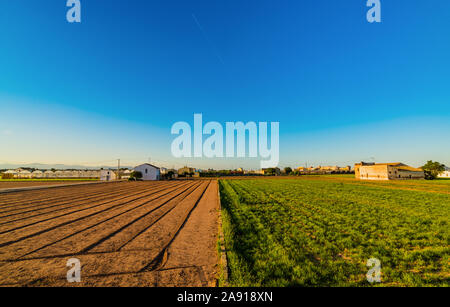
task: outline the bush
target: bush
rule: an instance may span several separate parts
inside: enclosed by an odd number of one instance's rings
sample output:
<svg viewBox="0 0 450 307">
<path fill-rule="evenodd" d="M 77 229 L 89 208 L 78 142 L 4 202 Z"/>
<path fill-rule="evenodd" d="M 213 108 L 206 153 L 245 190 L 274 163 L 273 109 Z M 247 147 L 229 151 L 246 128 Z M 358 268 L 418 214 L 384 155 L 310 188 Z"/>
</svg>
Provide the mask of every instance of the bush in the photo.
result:
<svg viewBox="0 0 450 307">
<path fill-rule="evenodd" d="M 429 180 L 433 180 L 437 178 L 437 177 L 441 172 L 445 171 L 445 166 L 442 164 L 438 162 L 434 162 L 430 160 L 425 165 L 420 168 L 423 169 L 425 174 L 425 179 Z"/>
<path fill-rule="evenodd" d="M 142 172 L 134 171 L 133 171 L 130 176 L 129 180 L 133 180 L 135 181 L 140 180 L 144 177 L 143 176 Z"/>
<path fill-rule="evenodd" d="M 291 175 L 289 174 L 293 173 L 293 171 L 291 167 L 286 167 L 285 166 L 284 171 L 286 175 Z"/>
</svg>

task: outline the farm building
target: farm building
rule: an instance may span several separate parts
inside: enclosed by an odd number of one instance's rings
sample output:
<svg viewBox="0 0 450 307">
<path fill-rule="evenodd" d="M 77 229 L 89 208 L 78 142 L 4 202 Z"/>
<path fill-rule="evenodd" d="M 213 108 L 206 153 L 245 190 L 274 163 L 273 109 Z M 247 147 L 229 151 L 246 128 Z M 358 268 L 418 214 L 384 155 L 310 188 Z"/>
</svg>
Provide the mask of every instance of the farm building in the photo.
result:
<svg viewBox="0 0 450 307">
<path fill-rule="evenodd" d="M 147 163 L 134 167 L 134 171 L 143 173 L 142 174 L 142 180 L 148 181 L 153 180 L 160 180 L 160 176 L 161 176 L 160 172 L 160 168 L 157 167 L 153 165 Z"/>
<path fill-rule="evenodd" d="M 74 172 L 66 170 L 65 172 L 64 170 L 62 176 L 65 178 L 71 178 L 75 177 L 74 174 Z"/>
<path fill-rule="evenodd" d="M 450 168 L 446 167 L 444 172 L 440 173 L 438 176 L 438 178 L 450 178 Z"/>
<path fill-rule="evenodd" d="M 130 178 L 132 172 L 131 171 L 127 169 L 128 170 L 126 170 L 122 172 L 121 173 L 121 179 L 125 179 L 126 180 Z"/>
<path fill-rule="evenodd" d="M 78 172 L 79 179 L 80 178 L 87 178 L 89 177 L 89 173 L 88 171 L 84 171 L 82 170 Z"/>
<path fill-rule="evenodd" d="M 38 170 L 34 171 L 32 174 L 32 178 L 42 178 L 44 177 L 44 173 L 42 171 Z"/>
<path fill-rule="evenodd" d="M 44 172 L 44 177 L 47 178 L 53 178 L 55 177 L 55 173 L 53 171 L 49 170 Z"/>
<path fill-rule="evenodd" d="M 79 178 L 100 178 L 101 174 L 101 171 L 85 170 L 87 171 L 80 171 L 78 174 Z"/>
<path fill-rule="evenodd" d="M 3 173 L 5 174 L 14 176 L 13 177 L 13 178 L 17 178 L 17 174 L 18 175 L 16 171 L 14 170 L 9 170 Z"/>
<path fill-rule="evenodd" d="M 28 179 L 32 177 L 32 173 L 30 171 L 26 170 L 20 170 L 19 172 L 18 170 L 17 176 L 18 178 L 23 179 Z"/>
<path fill-rule="evenodd" d="M 339 167 L 339 171 L 344 172 L 351 172 L 351 166 L 347 166 L 343 167 Z"/>
<path fill-rule="evenodd" d="M 178 173 L 181 177 L 182 176 L 195 173 L 195 169 L 190 167 L 185 166 L 185 167 L 178 169 Z"/>
<path fill-rule="evenodd" d="M 396 180 L 419 179 L 424 179 L 425 177 L 423 170 L 412 167 L 402 163 L 368 163 L 362 162 L 355 165 L 355 175 L 356 179 L 367 180 Z"/>
<path fill-rule="evenodd" d="M 324 171 L 338 171 L 339 169 L 339 167 L 337 166 L 319 166 L 319 170 Z"/>
<path fill-rule="evenodd" d="M 117 179 L 116 173 L 114 171 L 110 170 L 101 170 L 100 173 L 100 180 L 103 181 L 113 181 Z"/>
</svg>

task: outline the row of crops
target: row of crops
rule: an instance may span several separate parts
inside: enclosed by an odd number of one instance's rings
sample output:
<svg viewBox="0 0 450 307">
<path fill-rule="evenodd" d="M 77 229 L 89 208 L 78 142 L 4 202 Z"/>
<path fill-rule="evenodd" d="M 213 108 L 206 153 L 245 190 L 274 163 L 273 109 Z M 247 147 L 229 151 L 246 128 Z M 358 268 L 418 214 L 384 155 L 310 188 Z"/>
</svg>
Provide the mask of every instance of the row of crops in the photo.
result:
<svg viewBox="0 0 450 307">
<path fill-rule="evenodd" d="M 381 286 L 439 286 L 448 285 L 450 280 L 449 251 L 450 194 L 394 189 L 382 186 L 362 185 L 338 180 L 255 179 L 251 180 L 220 180 L 220 188 L 223 211 L 223 225 L 227 247 L 227 254 L 230 273 L 229 283 L 233 286 L 365 286 L 370 285 L 366 279 L 368 258 L 378 258 L 381 264 Z"/>
</svg>

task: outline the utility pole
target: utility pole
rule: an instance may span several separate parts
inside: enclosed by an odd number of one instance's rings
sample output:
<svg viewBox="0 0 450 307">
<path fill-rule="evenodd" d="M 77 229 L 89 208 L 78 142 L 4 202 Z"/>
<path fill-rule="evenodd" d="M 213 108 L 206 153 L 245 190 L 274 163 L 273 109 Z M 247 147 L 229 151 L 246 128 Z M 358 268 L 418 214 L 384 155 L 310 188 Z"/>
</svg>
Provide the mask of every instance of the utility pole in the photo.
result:
<svg viewBox="0 0 450 307">
<path fill-rule="evenodd" d="M 117 179 L 120 180 L 121 179 L 120 176 L 120 159 L 118 159 L 118 170 Z"/>
</svg>

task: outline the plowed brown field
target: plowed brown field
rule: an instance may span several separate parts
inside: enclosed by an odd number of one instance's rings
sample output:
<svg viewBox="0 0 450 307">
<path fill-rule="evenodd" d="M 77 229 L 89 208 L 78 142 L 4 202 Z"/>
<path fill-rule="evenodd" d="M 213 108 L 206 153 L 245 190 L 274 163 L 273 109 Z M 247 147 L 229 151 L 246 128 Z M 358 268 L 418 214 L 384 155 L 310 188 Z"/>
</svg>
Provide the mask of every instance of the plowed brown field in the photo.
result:
<svg viewBox="0 0 450 307">
<path fill-rule="evenodd" d="M 77 180 L 71 181 L 1 181 L 0 179 L 0 191 L 9 189 L 24 188 L 51 186 L 76 185 L 79 184 L 93 183 L 96 183 L 96 181 L 75 181 Z"/>
<path fill-rule="evenodd" d="M 98 185 L 75 186 L 50 189 L 0 194 L 0 286 L 214 286 L 216 282 L 217 259 L 218 205 L 218 188 L 216 179 L 193 181 L 155 182 L 128 182 Z M 81 266 L 81 283 L 68 283 L 66 276 L 68 270 L 67 261 L 72 258 L 80 259 Z"/>
</svg>

